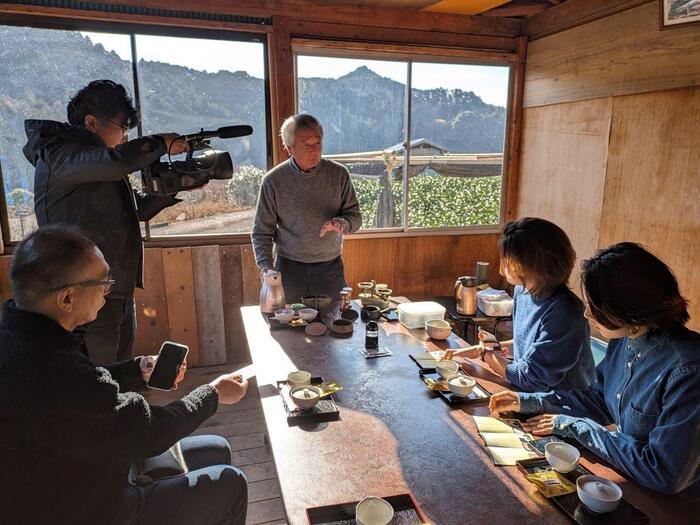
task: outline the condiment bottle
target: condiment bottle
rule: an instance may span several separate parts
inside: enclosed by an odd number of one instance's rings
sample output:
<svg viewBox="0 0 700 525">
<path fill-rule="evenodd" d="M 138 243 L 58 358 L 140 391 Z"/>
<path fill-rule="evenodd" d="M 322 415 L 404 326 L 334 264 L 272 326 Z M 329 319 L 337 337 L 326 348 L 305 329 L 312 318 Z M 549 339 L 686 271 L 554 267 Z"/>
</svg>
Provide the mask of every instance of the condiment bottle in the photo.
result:
<svg viewBox="0 0 700 525">
<path fill-rule="evenodd" d="M 366 330 L 365 345 L 366 349 L 375 350 L 379 348 L 378 339 L 378 325 L 376 321 L 370 320 L 366 326 Z"/>
</svg>

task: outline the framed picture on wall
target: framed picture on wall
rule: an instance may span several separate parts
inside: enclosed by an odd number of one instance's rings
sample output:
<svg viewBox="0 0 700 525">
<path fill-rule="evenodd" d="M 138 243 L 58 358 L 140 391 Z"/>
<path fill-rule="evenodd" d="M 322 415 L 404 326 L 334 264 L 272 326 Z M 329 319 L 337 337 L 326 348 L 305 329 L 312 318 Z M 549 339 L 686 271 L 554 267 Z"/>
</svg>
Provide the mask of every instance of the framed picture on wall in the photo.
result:
<svg viewBox="0 0 700 525">
<path fill-rule="evenodd" d="M 659 0 L 660 10 L 660 27 L 662 30 L 674 27 L 684 26 L 690 24 L 700 24 L 700 0 Z"/>
</svg>

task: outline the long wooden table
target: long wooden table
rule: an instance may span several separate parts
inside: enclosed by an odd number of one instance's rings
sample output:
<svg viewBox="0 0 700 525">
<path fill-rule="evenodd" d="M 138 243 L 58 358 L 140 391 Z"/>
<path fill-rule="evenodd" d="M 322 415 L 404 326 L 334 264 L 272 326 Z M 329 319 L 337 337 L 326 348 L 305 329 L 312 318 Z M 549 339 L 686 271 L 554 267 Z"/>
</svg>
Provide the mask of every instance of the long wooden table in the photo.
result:
<svg viewBox="0 0 700 525">
<path fill-rule="evenodd" d="M 306 508 L 358 500 L 367 495 L 387 496 L 404 493 L 411 493 L 431 523 L 443 525 L 455 524 L 508 523 L 569 524 L 566 516 L 543 498 L 515 467 L 494 467 L 470 415 L 488 415 L 487 406 L 455 408 L 449 406 L 427 389 L 418 376 L 418 367 L 409 357 L 410 352 L 461 347 L 466 344 L 453 334 L 447 341 L 436 343 L 429 340 L 424 330 L 408 330 L 399 323 L 380 322 L 380 345 L 390 347 L 394 356 L 366 360 L 358 351 L 364 346 L 365 324 L 358 319 L 351 337 L 328 335 L 317 338 L 306 336 L 302 328 L 270 330 L 258 307 L 243 307 L 241 312 L 254 365 L 266 423 L 289 524 L 306 524 Z M 276 381 L 285 379 L 289 371 L 304 370 L 342 384 L 345 388 L 335 395 L 342 419 L 307 427 L 289 427 L 284 407 L 275 387 Z M 604 476 L 620 485 L 627 500 L 645 512 L 654 523 L 697 523 L 697 510 L 680 498 L 656 494 L 626 480 L 595 457 L 585 453 L 581 463 L 595 473 Z M 479 378 L 480 383 L 494 393 L 504 388 L 496 383 Z M 483 377 L 489 377 L 478 361 L 471 363 L 472 369 Z"/>
</svg>

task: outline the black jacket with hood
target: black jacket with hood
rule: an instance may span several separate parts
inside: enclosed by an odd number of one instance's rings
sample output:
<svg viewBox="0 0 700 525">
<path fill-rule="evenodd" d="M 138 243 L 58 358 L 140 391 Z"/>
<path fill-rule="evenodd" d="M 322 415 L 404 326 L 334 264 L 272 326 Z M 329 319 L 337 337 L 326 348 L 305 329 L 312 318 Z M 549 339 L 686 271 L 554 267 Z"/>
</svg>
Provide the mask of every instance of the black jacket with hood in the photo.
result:
<svg viewBox="0 0 700 525">
<path fill-rule="evenodd" d="M 133 189 L 128 180 L 129 174 L 147 166 L 166 153 L 165 142 L 159 136 L 143 137 L 108 149 L 99 136 L 83 128 L 53 121 L 25 120 L 25 129 L 28 140 L 22 151 L 35 168 L 35 210 L 38 225 L 63 223 L 76 226 L 99 247 L 109 265 L 115 281 L 111 297 L 131 298 L 135 286 L 143 287 L 143 248 L 139 221 L 149 220 L 163 209 L 178 202 L 177 198 L 142 195 Z"/>
</svg>

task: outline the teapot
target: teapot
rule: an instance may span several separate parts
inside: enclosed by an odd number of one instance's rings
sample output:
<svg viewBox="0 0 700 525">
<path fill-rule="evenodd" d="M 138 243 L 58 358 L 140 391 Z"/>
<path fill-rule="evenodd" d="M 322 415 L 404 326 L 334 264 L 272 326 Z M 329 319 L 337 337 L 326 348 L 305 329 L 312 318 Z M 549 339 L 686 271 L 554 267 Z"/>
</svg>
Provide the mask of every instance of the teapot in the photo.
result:
<svg viewBox="0 0 700 525">
<path fill-rule="evenodd" d="M 282 281 L 281 273 L 274 270 L 266 270 L 263 274 L 261 291 L 260 292 L 260 307 L 262 312 L 268 314 L 274 313 L 276 309 L 285 308 L 285 296 Z"/>
</svg>

